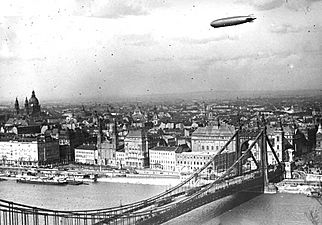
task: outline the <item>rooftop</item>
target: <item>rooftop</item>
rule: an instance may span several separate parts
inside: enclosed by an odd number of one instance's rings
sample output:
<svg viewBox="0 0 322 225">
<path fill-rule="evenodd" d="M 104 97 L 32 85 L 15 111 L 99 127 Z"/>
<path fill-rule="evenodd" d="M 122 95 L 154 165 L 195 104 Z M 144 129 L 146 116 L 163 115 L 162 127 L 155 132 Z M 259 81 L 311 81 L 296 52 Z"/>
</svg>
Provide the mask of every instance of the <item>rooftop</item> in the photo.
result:
<svg viewBox="0 0 322 225">
<path fill-rule="evenodd" d="M 152 151 L 168 151 L 175 152 L 176 151 L 178 147 L 172 147 L 162 146 L 159 146 L 155 147 L 149 150 Z"/>
<path fill-rule="evenodd" d="M 85 144 L 81 145 L 75 148 L 75 149 L 90 150 L 97 150 L 97 148 L 95 144 Z"/>
<path fill-rule="evenodd" d="M 221 136 L 232 136 L 235 132 L 235 128 L 232 126 L 225 124 L 220 124 L 222 125 L 217 126 L 219 125 L 212 126 L 200 127 L 195 131 L 192 133 L 192 137 L 195 136 L 210 136 L 214 137 Z"/>
</svg>

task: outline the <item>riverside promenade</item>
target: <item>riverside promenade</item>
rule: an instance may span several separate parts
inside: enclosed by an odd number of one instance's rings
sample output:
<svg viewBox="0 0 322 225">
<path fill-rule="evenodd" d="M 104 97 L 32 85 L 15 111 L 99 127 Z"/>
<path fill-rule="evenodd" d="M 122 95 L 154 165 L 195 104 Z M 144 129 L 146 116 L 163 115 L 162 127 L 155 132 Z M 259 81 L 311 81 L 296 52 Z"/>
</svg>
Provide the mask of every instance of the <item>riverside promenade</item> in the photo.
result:
<svg viewBox="0 0 322 225">
<path fill-rule="evenodd" d="M 77 166 L 78 167 L 72 166 L 71 168 L 65 167 L 64 169 L 52 168 L 39 168 L 17 167 L 0 167 L 0 176 L 3 179 L 16 179 L 22 175 L 31 174 L 33 175 L 48 176 L 75 177 L 77 180 L 92 181 L 94 177 L 96 177 L 95 181 L 100 182 L 120 183 L 139 184 L 157 185 L 174 186 L 180 183 L 180 177 L 178 173 L 172 172 L 165 172 L 158 170 L 152 170 L 148 169 L 140 170 L 120 170 L 116 169 L 104 170 L 100 170 L 99 168 L 91 169 L 85 167 Z"/>
</svg>

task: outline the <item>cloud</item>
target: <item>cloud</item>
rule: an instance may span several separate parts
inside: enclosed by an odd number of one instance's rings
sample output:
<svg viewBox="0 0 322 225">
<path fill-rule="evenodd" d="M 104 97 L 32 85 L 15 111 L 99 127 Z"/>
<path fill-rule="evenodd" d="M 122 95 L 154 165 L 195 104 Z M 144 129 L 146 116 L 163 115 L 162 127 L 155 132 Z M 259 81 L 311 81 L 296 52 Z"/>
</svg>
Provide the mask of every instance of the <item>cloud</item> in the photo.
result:
<svg viewBox="0 0 322 225">
<path fill-rule="evenodd" d="M 259 64 L 263 64 L 271 62 L 273 59 L 282 60 L 286 59 L 290 57 L 295 57 L 293 56 L 299 57 L 298 53 L 294 53 L 287 51 L 283 51 L 281 52 L 261 52 L 250 54 L 244 54 L 233 56 L 226 56 L 208 57 L 200 58 L 200 60 L 195 63 L 199 64 L 199 68 L 203 71 L 208 71 L 208 69 L 212 66 L 217 65 L 223 67 L 227 67 L 232 68 L 231 66 L 238 69 L 238 67 L 246 66 L 250 66 L 253 63 Z"/>
<path fill-rule="evenodd" d="M 240 38 L 236 35 L 233 36 L 229 35 L 220 35 L 222 36 L 207 38 L 198 39 L 188 38 L 183 38 L 179 39 L 179 41 L 185 44 L 207 44 L 212 42 L 223 41 L 227 40 L 228 41 L 238 40 Z"/>
<path fill-rule="evenodd" d="M 269 29 L 270 32 L 275 33 L 281 34 L 292 33 L 298 33 L 304 31 L 304 32 L 315 33 L 320 32 L 322 31 L 322 27 L 320 25 L 306 26 L 294 26 L 290 24 L 272 24 L 270 28 Z"/>
<path fill-rule="evenodd" d="M 154 62 L 167 62 L 175 60 L 171 57 L 156 57 L 154 58 L 150 58 L 149 61 Z"/>
<path fill-rule="evenodd" d="M 121 18 L 127 16 L 133 16 L 148 15 L 152 9 L 161 7 L 168 6 L 164 1 L 158 0 L 99 0 L 90 0 L 92 1 L 84 0 L 76 0 L 77 3 L 74 12 L 75 14 L 80 15 L 93 17 L 108 18 Z"/>
<path fill-rule="evenodd" d="M 132 16 L 145 15 L 149 14 L 151 10 L 163 6 L 159 1 L 155 0 L 150 2 L 147 0 L 76 0 L 34 0 L 32 5 L 27 1 L 6 1 L 0 2 L 0 11 L 1 15 L 8 16 L 81 16 L 91 17 L 110 18 L 120 18 L 128 16 Z"/>
<path fill-rule="evenodd" d="M 245 4 L 253 6 L 255 9 L 260 10 L 269 10 L 274 9 L 280 7 L 284 4 L 284 0 L 238 0 L 234 2 L 238 3 Z"/>
<path fill-rule="evenodd" d="M 264 11 L 266 10 L 270 10 L 278 8 L 284 6 L 290 10 L 297 11 L 302 10 L 306 11 L 310 11 L 310 7 L 313 2 L 322 1 L 320 0 L 236 0 L 235 2 L 237 3 L 246 4 L 251 6 L 258 10 Z"/>
<path fill-rule="evenodd" d="M 157 43 L 153 38 L 151 34 L 129 34 L 127 35 L 118 35 L 114 37 L 114 39 L 122 44 L 133 46 L 149 46 L 153 45 Z"/>
<path fill-rule="evenodd" d="M 307 12 L 310 11 L 310 8 L 313 2 L 321 1 L 319 0 L 286 0 L 285 6 L 289 9 L 295 11 L 303 11 Z"/>
<path fill-rule="evenodd" d="M 257 1 L 252 1 L 253 6 L 257 9 L 260 10 L 269 10 L 280 7 L 281 6 L 282 6 L 284 1 L 282 0 L 255 0 Z"/>
<path fill-rule="evenodd" d="M 148 13 L 147 9 L 142 6 L 144 5 L 139 4 L 134 1 L 128 0 L 116 1 L 118 0 L 108 0 L 110 1 L 102 0 L 95 0 L 90 2 L 91 3 L 87 6 L 88 14 L 88 15 L 93 17 L 114 18 L 118 18 L 126 16 L 135 15 L 133 16 L 142 15 L 147 15 Z"/>
<path fill-rule="evenodd" d="M 295 27 L 289 24 L 282 24 L 280 25 L 273 25 L 270 27 L 270 31 L 273 33 L 296 33 L 300 32 L 305 28 L 303 27 Z"/>
</svg>

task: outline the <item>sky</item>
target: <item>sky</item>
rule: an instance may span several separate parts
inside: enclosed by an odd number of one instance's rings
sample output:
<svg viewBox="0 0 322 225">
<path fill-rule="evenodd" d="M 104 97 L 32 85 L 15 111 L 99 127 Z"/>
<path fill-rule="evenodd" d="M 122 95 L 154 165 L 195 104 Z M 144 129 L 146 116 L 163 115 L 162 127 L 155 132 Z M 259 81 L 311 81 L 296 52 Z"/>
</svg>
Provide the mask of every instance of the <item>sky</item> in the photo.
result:
<svg viewBox="0 0 322 225">
<path fill-rule="evenodd" d="M 39 100 L 47 100 L 117 97 L 152 94 L 196 92 L 202 91 L 271 90 L 322 89 L 322 1 L 314 0 L 203 0 L 198 1 L 184 0 L 4 0 L 0 2 L 0 92 L 1 100 L 12 101 L 17 97 L 22 102 L 34 89 Z M 211 21 L 225 17 L 251 15 L 257 18 L 253 23 L 215 29 L 210 26 Z"/>
</svg>

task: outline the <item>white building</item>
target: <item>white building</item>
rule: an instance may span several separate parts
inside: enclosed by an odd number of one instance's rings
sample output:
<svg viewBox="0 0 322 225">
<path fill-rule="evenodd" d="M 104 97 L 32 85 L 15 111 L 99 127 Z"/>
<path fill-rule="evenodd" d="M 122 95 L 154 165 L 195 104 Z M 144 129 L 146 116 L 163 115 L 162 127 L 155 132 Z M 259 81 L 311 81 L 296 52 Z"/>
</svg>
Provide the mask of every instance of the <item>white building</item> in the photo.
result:
<svg viewBox="0 0 322 225">
<path fill-rule="evenodd" d="M 160 169 L 164 171 L 175 171 L 176 169 L 176 153 L 175 153 L 178 148 L 179 147 L 172 147 L 158 146 L 149 150 L 149 156 L 150 168 L 153 169 Z"/>
<path fill-rule="evenodd" d="M 176 161 L 177 171 L 181 173 L 182 174 L 183 173 L 190 174 L 196 171 L 197 171 L 203 167 L 211 160 L 212 160 L 215 154 L 214 153 L 206 152 L 184 152 L 176 154 Z M 235 153 L 233 152 L 228 152 L 220 154 L 214 159 L 214 161 L 201 173 L 210 175 L 211 174 L 217 174 L 222 172 L 229 168 L 234 162 L 235 160 Z"/>
<path fill-rule="evenodd" d="M 269 140 L 272 145 L 275 152 L 280 162 L 284 161 L 283 160 L 283 155 L 288 148 L 292 148 L 291 144 L 287 142 L 289 141 L 285 138 L 283 129 L 281 127 L 277 127 L 273 128 L 268 127 L 267 130 L 267 135 Z M 277 164 L 277 160 L 276 160 L 270 147 L 267 145 L 268 164 L 272 165 L 276 165 Z"/>
<path fill-rule="evenodd" d="M 41 164 L 54 163 L 59 161 L 59 145 L 58 140 L 54 140 L 49 137 L 32 137 L 26 138 L 17 138 L 10 140 L 0 140 L 0 158 L 1 164 L 10 165 L 36 165 Z"/>
<path fill-rule="evenodd" d="M 96 145 L 92 144 L 86 144 L 79 146 L 76 148 L 75 149 L 75 162 L 81 163 L 92 164 L 97 164 L 98 162 L 98 151 Z"/>
<path fill-rule="evenodd" d="M 192 152 L 216 152 L 222 148 L 230 138 L 234 135 L 235 131 L 235 127 L 222 123 L 217 124 L 219 125 L 212 126 L 200 127 L 195 131 L 192 134 L 191 138 Z M 235 151 L 235 141 L 233 140 L 229 145 L 227 148 L 230 151 Z"/>
<path fill-rule="evenodd" d="M 122 168 L 126 166 L 125 157 L 125 153 L 124 149 L 123 149 L 116 151 L 115 164 L 117 166 L 120 168 Z"/>
</svg>

